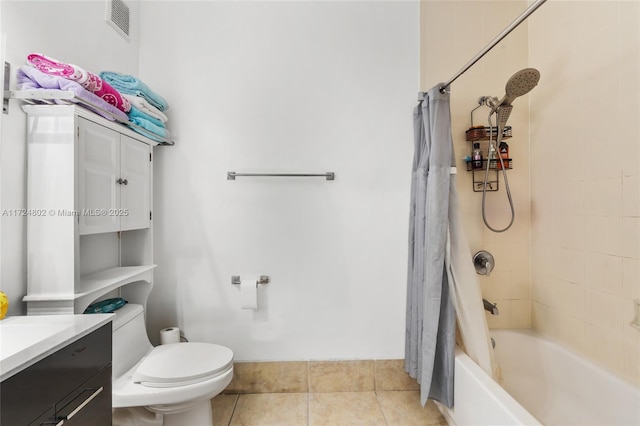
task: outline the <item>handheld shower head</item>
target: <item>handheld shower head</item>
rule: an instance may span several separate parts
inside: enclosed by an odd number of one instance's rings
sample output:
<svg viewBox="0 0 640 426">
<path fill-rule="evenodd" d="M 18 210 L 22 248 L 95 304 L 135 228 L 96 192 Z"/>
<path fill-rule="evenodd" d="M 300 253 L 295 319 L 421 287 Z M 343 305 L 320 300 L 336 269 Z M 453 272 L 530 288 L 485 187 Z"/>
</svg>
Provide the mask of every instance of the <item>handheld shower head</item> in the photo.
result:
<svg viewBox="0 0 640 426">
<path fill-rule="evenodd" d="M 507 82 L 505 88 L 505 95 L 493 109 L 494 113 L 501 105 L 510 105 L 516 98 L 526 94 L 534 88 L 538 83 L 540 79 L 540 75 L 539 71 L 533 68 L 525 68 L 513 74 Z"/>
<path fill-rule="evenodd" d="M 491 114 L 498 113 L 497 122 L 498 126 L 497 145 L 502 141 L 502 133 L 513 108 L 511 104 L 516 98 L 526 94 L 532 90 L 538 83 L 540 79 L 540 75 L 539 71 L 533 68 L 525 68 L 512 75 L 505 85 L 505 96 L 498 103 L 493 106 Z"/>
</svg>

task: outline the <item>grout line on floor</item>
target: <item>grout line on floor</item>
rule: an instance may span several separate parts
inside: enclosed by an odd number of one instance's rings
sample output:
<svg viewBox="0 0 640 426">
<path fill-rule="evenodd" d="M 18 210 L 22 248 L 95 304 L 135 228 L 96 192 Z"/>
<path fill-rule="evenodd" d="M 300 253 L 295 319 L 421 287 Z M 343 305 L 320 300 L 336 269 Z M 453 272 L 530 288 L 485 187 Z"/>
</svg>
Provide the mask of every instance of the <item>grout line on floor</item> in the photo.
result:
<svg viewBox="0 0 640 426">
<path fill-rule="evenodd" d="M 227 426 L 230 426 L 232 422 L 233 418 L 235 414 L 239 398 L 240 395 L 238 394 L 235 395 L 235 400 L 233 406 L 233 407 Z"/>
<path fill-rule="evenodd" d="M 389 424 L 385 414 L 385 412 L 383 408 L 379 398 L 378 391 L 376 391 L 378 390 L 374 391 L 376 399 L 376 401 L 383 416 L 383 418 L 386 426 L 387 425 Z"/>
</svg>

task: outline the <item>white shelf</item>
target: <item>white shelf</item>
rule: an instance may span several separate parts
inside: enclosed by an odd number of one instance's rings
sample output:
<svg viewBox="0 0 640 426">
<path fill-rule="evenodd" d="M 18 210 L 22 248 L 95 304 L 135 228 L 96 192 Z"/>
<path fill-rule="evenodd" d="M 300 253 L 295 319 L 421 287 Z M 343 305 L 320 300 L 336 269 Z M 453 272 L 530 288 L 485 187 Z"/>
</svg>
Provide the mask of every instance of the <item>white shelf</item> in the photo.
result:
<svg viewBox="0 0 640 426">
<path fill-rule="evenodd" d="M 76 299 L 89 296 L 95 299 L 97 294 L 104 294 L 116 289 L 126 284 L 138 281 L 144 281 L 151 282 L 151 272 L 157 265 L 153 265 L 133 266 L 113 268 L 82 276 L 80 282 L 80 287 L 74 297 Z"/>
<path fill-rule="evenodd" d="M 30 303 L 30 314 L 49 313 L 55 312 L 60 313 L 81 313 L 92 302 L 102 296 L 127 284 L 139 281 L 153 282 L 152 270 L 158 265 L 154 265 L 132 266 L 112 268 L 82 276 L 80 282 L 80 286 L 75 293 L 67 294 L 44 294 L 26 295 L 22 300 Z"/>
<path fill-rule="evenodd" d="M 24 302 L 32 302 L 53 301 L 73 301 L 76 297 L 76 295 L 72 293 L 66 294 L 57 294 L 41 293 L 43 294 L 29 295 L 25 295 L 22 300 Z"/>
<path fill-rule="evenodd" d="M 53 89 L 36 89 L 21 91 L 9 91 L 10 98 L 20 100 L 33 105 L 48 105 L 52 106 L 61 105 L 78 105 L 91 110 L 100 112 L 106 116 L 110 117 L 113 121 L 139 130 L 141 134 L 153 142 L 153 145 L 174 145 L 176 142 L 151 132 L 144 128 L 139 126 L 132 122 L 123 120 L 120 116 L 114 114 L 98 105 L 95 104 L 86 99 L 76 96 L 75 92 Z M 91 115 L 96 113 L 90 112 Z"/>
</svg>

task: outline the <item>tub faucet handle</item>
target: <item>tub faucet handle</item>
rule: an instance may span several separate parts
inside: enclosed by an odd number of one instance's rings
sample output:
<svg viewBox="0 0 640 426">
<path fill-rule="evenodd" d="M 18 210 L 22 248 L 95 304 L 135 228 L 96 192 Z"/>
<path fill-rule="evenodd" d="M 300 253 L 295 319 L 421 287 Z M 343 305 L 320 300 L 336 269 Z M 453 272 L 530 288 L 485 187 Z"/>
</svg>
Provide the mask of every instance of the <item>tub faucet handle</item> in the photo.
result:
<svg viewBox="0 0 640 426">
<path fill-rule="evenodd" d="M 495 265 L 495 261 L 493 256 L 487 251 L 481 250 L 476 253 L 473 257 L 473 261 L 477 274 L 489 276 Z"/>
</svg>

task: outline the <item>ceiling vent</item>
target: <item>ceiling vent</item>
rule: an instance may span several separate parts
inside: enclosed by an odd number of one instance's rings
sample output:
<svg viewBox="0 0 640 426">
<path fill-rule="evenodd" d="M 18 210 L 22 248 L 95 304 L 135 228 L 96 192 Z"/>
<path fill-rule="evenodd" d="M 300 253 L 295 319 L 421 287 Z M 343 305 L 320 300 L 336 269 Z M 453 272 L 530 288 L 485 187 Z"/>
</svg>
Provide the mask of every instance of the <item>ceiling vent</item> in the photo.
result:
<svg viewBox="0 0 640 426">
<path fill-rule="evenodd" d="M 128 5 L 122 0 L 106 0 L 106 14 L 105 18 L 108 24 L 112 26 L 116 31 L 128 41 L 129 41 L 130 27 L 130 11 Z"/>
</svg>

